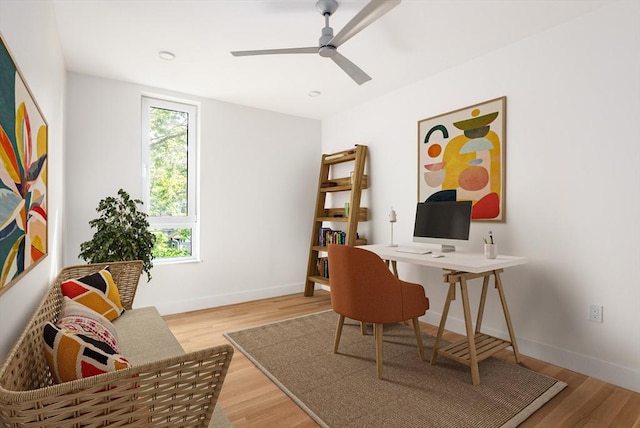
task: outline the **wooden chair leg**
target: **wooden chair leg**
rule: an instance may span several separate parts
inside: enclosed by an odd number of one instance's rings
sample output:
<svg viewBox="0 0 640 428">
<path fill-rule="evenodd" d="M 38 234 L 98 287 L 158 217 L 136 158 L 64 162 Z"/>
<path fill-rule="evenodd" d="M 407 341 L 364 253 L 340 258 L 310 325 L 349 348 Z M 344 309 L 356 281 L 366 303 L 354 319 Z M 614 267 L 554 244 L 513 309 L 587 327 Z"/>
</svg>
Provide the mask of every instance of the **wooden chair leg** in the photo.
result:
<svg viewBox="0 0 640 428">
<path fill-rule="evenodd" d="M 422 362 L 423 360 L 424 362 L 425 358 L 423 343 L 418 318 L 414 318 L 413 321 L 413 326 L 416 337 L 419 355 Z"/>
<path fill-rule="evenodd" d="M 337 323 L 335 339 L 334 340 L 334 348 L 332 352 L 337 353 L 340 340 L 345 317 L 344 315 L 339 315 L 339 318 Z"/>
<path fill-rule="evenodd" d="M 382 350 L 383 342 L 383 324 L 377 322 L 374 326 L 374 332 L 376 348 L 376 361 L 377 375 L 378 379 L 383 379 L 383 348 Z"/>
</svg>

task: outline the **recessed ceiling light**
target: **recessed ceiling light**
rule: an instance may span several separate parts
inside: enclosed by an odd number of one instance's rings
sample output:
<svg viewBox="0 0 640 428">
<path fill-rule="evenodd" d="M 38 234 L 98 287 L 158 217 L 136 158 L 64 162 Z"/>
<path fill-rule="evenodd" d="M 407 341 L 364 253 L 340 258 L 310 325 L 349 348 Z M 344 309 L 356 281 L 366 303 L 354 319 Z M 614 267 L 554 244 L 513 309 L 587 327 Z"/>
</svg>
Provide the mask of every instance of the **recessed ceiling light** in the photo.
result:
<svg viewBox="0 0 640 428">
<path fill-rule="evenodd" d="M 314 91 L 310 91 L 308 94 L 309 97 L 317 97 L 321 95 L 321 92 L 316 90 L 312 90 Z"/>
<path fill-rule="evenodd" d="M 175 54 L 171 52 L 167 51 L 159 51 L 159 53 L 158 54 L 161 59 L 169 61 L 175 59 Z"/>
</svg>

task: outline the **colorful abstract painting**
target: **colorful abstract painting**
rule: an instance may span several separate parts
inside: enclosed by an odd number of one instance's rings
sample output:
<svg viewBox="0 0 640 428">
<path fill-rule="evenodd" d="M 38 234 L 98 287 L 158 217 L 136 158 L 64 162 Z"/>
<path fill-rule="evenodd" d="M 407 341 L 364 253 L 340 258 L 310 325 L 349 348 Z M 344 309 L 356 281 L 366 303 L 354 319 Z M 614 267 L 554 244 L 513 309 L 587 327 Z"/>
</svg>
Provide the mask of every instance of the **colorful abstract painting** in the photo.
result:
<svg viewBox="0 0 640 428">
<path fill-rule="evenodd" d="M 505 221 L 505 177 L 506 97 L 502 97 L 433 117 L 418 121 L 418 201 L 473 201 L 472 220 Z"/>
<path fill-rule="evenodd" d="M 1 44 L 0 49 L 0 295 L 10 287 L 47 255 L 47 219 L 48 215 L 47 198 L 47 124 L 8 49 L 4 40 L 0 37 Z"/>
</svg>

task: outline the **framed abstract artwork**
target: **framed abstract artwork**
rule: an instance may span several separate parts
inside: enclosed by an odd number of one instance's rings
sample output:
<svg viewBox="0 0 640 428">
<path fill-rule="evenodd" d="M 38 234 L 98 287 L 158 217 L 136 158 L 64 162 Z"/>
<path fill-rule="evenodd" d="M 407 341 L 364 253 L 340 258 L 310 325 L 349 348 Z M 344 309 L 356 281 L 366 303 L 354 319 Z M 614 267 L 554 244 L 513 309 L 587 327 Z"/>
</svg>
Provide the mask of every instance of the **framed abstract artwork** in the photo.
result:
<svg viewBox="0 0 640 428">
<path fill-rule="evenodd" d="M 418 121 L 418 201 L 472 201 L 472 220 L 505 221 L 505 159 L 506 137 L 506 96 L 495 99 Z"/>
<path fill-rule="evenodd" d="M 48 134 L 46 121 L 7 47 L 4 39 L 0 35 L 0 230 L 0 295 L 16 282 L 47 255 L 48 235 L 47 176 Z"/>
</svg>

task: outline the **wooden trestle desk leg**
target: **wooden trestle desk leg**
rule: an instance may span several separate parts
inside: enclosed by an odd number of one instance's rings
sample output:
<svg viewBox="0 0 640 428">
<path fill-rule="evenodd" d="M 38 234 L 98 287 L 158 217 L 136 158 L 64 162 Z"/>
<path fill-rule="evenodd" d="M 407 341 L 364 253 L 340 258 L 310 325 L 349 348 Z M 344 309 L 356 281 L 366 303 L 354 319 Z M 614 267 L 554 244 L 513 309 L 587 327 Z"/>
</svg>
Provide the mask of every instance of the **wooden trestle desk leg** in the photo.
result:
<svg viewBox="0 0 640 428">
<path fill-rule="evenodd" d="M 438 351 L 446 322 L 450 306 L 452 300 L 455 300 L 455 283 L 449 283 L 449 289 L 447 295 L 436 338 L 434 344 L 433 350 L 430 362 L 431 365 L 435 365 L 437 359 Z"/>
<path fill-rule="evenodd" d="M 388 268 L 391 261 L 391 268 L 393 272 L 394 275 L 398 278 L 399 278 L 398 274 L 397 265 L 397 261 L 393 260 L 384 260 Z"/>
<path fill-rule="evenodd" d="M 501 269 L 478 274 L 459 272 L 448 272 L 444 274 L 445 282 L 449 283 L 449 288 L 431 358 L 431 365 L 435 364 L 440 348 L 440 344 L 449 310 L 451 301 L 455 299 L 455 285 L 460 282 L 466 334 L 466 338 L 462 343 L 466 343 L 466 356 L 462 352 L 465 348 L 460 348 L 460 341 L 444 348 L 440 353 L 444 356 L 458 361 L 469 366 L 471 370 L 473 384 L 477 386 L 480 382 L 478 364 L 479 360 L 486 358 L 494 352 L 508 346 L 512 346 L 516 362 L 520 364 L 520 357 L 501 281 L 500 273 L 504 270 Z M 490 276 L 494 276 L 495 282 L 495 287 L 498 291 L 510 338 L 510 342 L 488 336 L 481 333 L 481 327 L 486 300 Z M 472 325 L 467 282 L 468 280 L 483 277 L 482 290 L 479 305 L 475 330 Z M 480 357 L 477 352 L 476 337 L 481 337 L 485 347 Z M 486 339 L 491 339 L 492 349 L 487 349 Z"/>
<path fill-rule="evenodd" d="M 483 279 L 482 293 L 479 306 L 475 331 L 476 335 L 480 333 L 489 281 L 489 277 L 493 275 L 494 277 L 494 285 L 498 292 L 503 310 L 503 312 L 509 335 L 511 346 L 513 350 L 516 363 L 520 363 L 520 356 L 514 332 L 513 326 L 511 321 L 506 299 L 503 289 L 500 274 L 504 270 L 500 269 L 495 271 L 487 272 Z"/>
<path fill-rule="evenodd" d="M 397 268 L 397 261 L 393 260 L 384 260 L 388 268 L 390 263 L 391 263 L 391 267 L 392 271 L 395 276 L 395 277 L 399 279 L 399 276 Z M 409 321 L 405 321 L 404 324 L 407 325 Z M 424 360 L 424 356 L 422 359 Z"/>
<path fill-rule="evenodd" d="M 471 316 L 468 292 L 466 280 L 464 275 L 459 277 L 460 283 L 466 331 L 469 355 L 469 360 L 471 371 L 473 385 L 478 385 L 480 381 L 477 356 L 475 342 L 475 336 L 471 320 Z"/>
<path fill-rule="evenodd" d="M 520 356 L 516 341 L 514 330 L 511 321 L 506 299 L 504 293 L 500 276 L 498 271 L 494 271 L 495 285 L 498 291 L 500 298 L 507 326 L 514 355 L 516 363 L 520 363 Z"/>
<path fill-rule="evenodd" d="M 455 287 L 456 283 L 460 283 L 467 341 L 469 360 L 468 364 L 471 370 L 473 385 L 478 385 L 480 381 L 474 333 L 471 317 L 468 292 L 465 273 L 451 272 L 445 274 L 445 282 L 449 282 L 449 289 L 445 303 L 436 339 L 434 343 L 434 348 L 431 359 L 431 363 L 433 366 L 436 362 L 441 339 L 447 319 L 451 301 L 455 299 Z M 484 306 L 484 298 L 481 302 L 482 310 Z M 481 312 L 478 316 L 481 322 Z M 483 296 L 487 295 L 483 291 Z"/>
<path fill-rule="evenodd" d="M 485 305 L 488 288 L 489 279 L 490 275 L 488 274 L 483 277 L 483 282 L 480 301 L 478 310 L 476 326 L 475 331 L 476 334 L 480 333 L 480 332 Z"/>
</svg>

